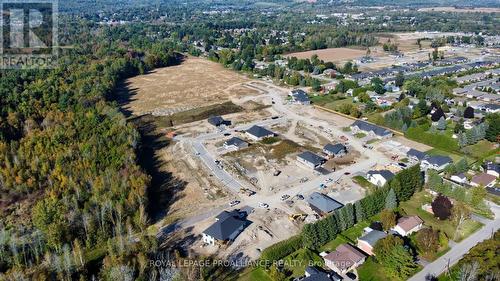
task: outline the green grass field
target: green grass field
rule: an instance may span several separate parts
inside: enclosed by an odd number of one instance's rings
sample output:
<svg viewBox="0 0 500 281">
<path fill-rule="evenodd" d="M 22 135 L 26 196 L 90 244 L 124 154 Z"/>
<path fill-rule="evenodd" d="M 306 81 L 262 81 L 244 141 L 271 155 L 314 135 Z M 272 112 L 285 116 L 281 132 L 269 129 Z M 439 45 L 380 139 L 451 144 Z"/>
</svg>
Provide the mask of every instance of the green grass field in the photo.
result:
<svg viewBox="0 0 500 281">
<path fill-rule="evenodd" d="M 482 224 L 478 222 L 472 220 L 468 220 L 464 222 L 455 239 L 455 234 L 456 228 L 450 220 L 446 220 L 442 221 L 434 217 L 434 215 L 425 211 L 421 209 L 421 206 L 426 203 L 430 203 L 432 199 L 431 195 L 425 192 L 416 193 L 410 200 L 400 203 L 400 208 L 405 214 L 410 215 L 417 215 L 423 220 L 425 225 L 433 228 L 433 229 L 442 231 L 446 234 L 448 238 L 454 240 L 458 242 L 465 238 L 480 228 Z"/>
</svg>

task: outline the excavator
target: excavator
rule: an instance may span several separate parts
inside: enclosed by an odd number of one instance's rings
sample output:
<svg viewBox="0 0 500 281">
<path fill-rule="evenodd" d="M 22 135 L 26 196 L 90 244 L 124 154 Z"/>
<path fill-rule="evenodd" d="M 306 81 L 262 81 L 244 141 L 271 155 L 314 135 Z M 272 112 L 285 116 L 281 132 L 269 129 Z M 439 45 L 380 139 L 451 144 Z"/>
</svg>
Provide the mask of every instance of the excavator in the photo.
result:
<svg viewBox="0 0 500 281">
<path fill-rule="evenodd" d="M 293 214 L 289 215 L 289 219 L 292 221 L 304 221 L 307 216 L 307 214 L 295 213 L 297 214 Z"/>
</svg>

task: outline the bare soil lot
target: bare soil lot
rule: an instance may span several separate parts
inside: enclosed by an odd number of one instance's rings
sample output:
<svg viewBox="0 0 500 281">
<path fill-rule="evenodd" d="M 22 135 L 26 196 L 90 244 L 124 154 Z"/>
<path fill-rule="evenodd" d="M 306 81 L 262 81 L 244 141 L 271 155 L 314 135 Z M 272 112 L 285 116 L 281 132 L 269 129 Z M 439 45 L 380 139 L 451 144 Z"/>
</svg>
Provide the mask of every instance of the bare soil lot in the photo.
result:
<svg viewBox="0 0 500 281">
<path fill-rule="evenodd" d="M 134 77 L 126 80 L 119 94 L 124 109 L 129 111 L 134 115 L 141 115 L 151 113 L 154 115 L 169 115 L 178 112 L 200 107 L 228 101 L 233 97 L 257 93 L 253 90 L 245 87 L 241 87 L 240 84 L 250 80 L 244 76 L 225 68 L 219 64 L 201 58 L 189 57 L 181 65 L 168 67 L 155 70 L 148 74 Z"/>
<path fill-rule="evenodd" d="M 366 55 L 366 50 L 355 49 L 347 48 L 329 48 L 325 49 L 309 51 L 293 53 L 288 54 L 286 57 L 296 57 L 302 59 L 311 58 L 311 56 L 315 54 L 318 55 L 319 59 L 326 61 L 335 62 L 340 62 L 354 59 Z"/>
</svg>

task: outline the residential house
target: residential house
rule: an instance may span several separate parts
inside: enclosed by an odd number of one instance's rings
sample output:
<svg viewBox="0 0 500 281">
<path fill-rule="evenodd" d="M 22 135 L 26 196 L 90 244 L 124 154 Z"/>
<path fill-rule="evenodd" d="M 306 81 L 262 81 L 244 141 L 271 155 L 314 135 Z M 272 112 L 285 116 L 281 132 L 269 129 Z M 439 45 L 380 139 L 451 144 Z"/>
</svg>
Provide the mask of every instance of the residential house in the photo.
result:
<svg viewBox="0 0 500 281">
<path fill-rule="evenodd" d="M 458 84 L 462 84 L 471 82 L 475 82 L 483 80 L 488 78 L 488 75 L 485 73 L 474 73 L 476 74 L 464 75 L 466 76 L 457 77 L 456 80 Z"/>
<path fill-rule="evenodd" d="M 494 186 L 496 182 L 497 178 L 493 175 L 485 173 L 481 173 L 476 175 L 471 179 L 470 185 L 476 187 L 481 186 L 486 187 L 490 187 L 490 188 Z"/>
<path fill-rule="evenodd" d="M 293 103 L 298 104 L 304 105 L 308 105 L 311 103 L 309 98 L 306 92 L 300 89 L 295 89 L 294 91 L 293 89 L 289 95 L 290 96 Z"/>
<path fill-rule="evenodd" d="M 247 136 L 248 136 L 252 139 L 256 140 L 257 141 L 267 138 L 275 136 L 275 133 L 272 132 L 263 127 L 256 125 L 254 125 L 246 131 Z"/>
<path fill-rule="evenodd" d="M 386 183 L 394 177 L 394 175 L 391 171 L 387 170 L 370 170 L 367 174 L 366 179 L 370 182 L 380 187 L 384 186 Z"/>
<path fill-rule="evenodd" d="M 250 221 L 246 220 L 245 216 L 237 210 L 231 211 L 224 211 L 217 216 L 215 223 L 206 229 L 202 234 L 202 239 L 204 243 L 208 244 L 223 243 L 227 242 L 232 241 L 242 232 L 247 225 L 249 225 Z"/>
<path fill-rule="evenodd" d="M 467 179 L 465 175 L 462 173 L 458 173 L 460 174 L 455 174 L 450 177 L 450 180 L 460 184 L 465 184 L 467 183 Z"/>
<path fill-rule="evenodd" d="M 411 150 L 410 148 L 406 154 L 409 159 L 416 162 L 420 162 L 426 158 L 427 156 L 428 155 L 424 152 L 419 151 L 415 149 L 411 148 Z"/>
<path fill-rule="evenodd" d="M 327 160 L 320 156 L 313 153 L 309 151 L 304 151 L 306 152 L 300 153 L 297 157 L 297 161 L 302 164 L 308 167 L 308 168 L 315 169 L 321 167 Z"/>
<path fill-rule="evenodd" d="M 369 136 L 379 138 L 379 139 L 392 137 L 393 133 L 389 130 L 367 122 L 359 120 L 356 120 L 350 127 L 353 133 L 362 132 L 363 132 L 369 135 Z"/>
<path fill-rule="evenodd" d="M 207 121 L 212 125 L 218 127 L 222 125 L 229 125 L 232 123 L 229 121 L 225 120 L 220 116 L 210 116 Z"/>
<path fill-rule="evenodd" d="M 347 154 L 347 147 L 344 145 L 340 143 L 336 143 L 338 144 L 326 144 L 323 149 L 323 153 L 329 157 L 332 158 L 337 158 L 342 157 Z"/>
<path fill-rule="evenodd" d="M 328 196 L 324 194 L 316 192 L 313 192 L 307 197 L 306 201 L 313 210 L 318 214 L 323 216 L 334 211 L 335 210 L 340 208 L 344 205 L 343 204 Z"/>
<path fill-rule="evenodd" d="M 453 162 L 451 158 L 447 156 L 443 156 L 437 155 L 435 156 L 430 156 L 421 161 L 421 167 L 423 170 L 432 169 L 437 170 L 435 171 L 440 171 L 444 170 L 447 166 Z"/>
<path fill-rule="evenodd" d="M 323 257 L 325 262 L 325 265 L 332 270 L 341 274 L 344 274 L 351 270 L 352 270 L 363 264 L 366 258 L 365 254 L 364 254 L 353 246 L 349 244 L 340 244 L 336 249 L 336 250 Z"/>
<path fill-rule="evenodd" d="M 419 217 L 415 215 L 416 216 L 406 216 L 399 219 L 398 220 L 397 224 L 391 229 L 396 232 L 402 236 L 406 236 L 421 229 L 423 225 L 423 220 Z"/>
<path fill-rule="evenodd" d="M 484 110 L 488 113 L 496 113 L 500 112 L 500 104 L 487 104 L 483 106 Z"/>
<path fill-rule="evenodd" d="M 374 247 L 377 242 L 381 239 L 385 238 L 387 235 L 386 233 L 381 231 L 376 230 L 372 230 L 366 234 L 358 239 L 357 243 L 357 247 L 367 254 L 370 255 L 374 255 L 373 250 Z"/>
<path fill-rule="evenodd" d="M 299 280 L 304 281 L 342 281 L 343 279 L 340 275 L 335 272 L 331 272 L 327 273 L 322 270 L 321 270 L 316 267 L 309 266 L 305 268 L 305 277 Z"/>
<path fill-rule="evenodd" d="M 243 140 L 237 137 L 232 137 L 232 138 L 226 141 L 225 141 L 223 145 L 225 149 L 232 149 L 237 150 L 245 148 L 249 146 L 249 144 Z"/>
<path fill-rule="evenodd" d="M 486 167 L 485 169 L 487 174 L 489 174 L 495 176 L 497 179 L 500 175 L 500 164 L 491 162 L 487 162 L 489 163 L 486 163 Z"/>
</svg>

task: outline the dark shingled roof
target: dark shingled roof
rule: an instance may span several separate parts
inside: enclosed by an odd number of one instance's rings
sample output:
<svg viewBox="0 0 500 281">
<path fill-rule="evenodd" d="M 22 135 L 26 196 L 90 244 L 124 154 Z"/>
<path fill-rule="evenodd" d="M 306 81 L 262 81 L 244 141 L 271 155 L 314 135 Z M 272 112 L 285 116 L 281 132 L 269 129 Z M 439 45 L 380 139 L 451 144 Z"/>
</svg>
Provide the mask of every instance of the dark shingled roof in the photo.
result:
<svg viewBox="0 0 500 281">
<path fill-rule="evenodd" d="M 307 97 L 307 93 L 300 89 L 296 89 L 291 92 L 292 94 L 293 99 L 299 102 L 309 102 L 310 100 L 308 96 Z"/>
<path fill-rule="evenodd" d="M 209 123 L 215 126 L 219 126 L 225 123 L 225 121 L 222 117 L 218 116 L 211 116 L 213 117 L 209 117 L 208 120 Z"/>
<path fill-rule="evenodd" d="M 384 128 L 359 120 L 357 120 L 350 126 L 357 126 L 360 130 L 369 132 L 370 131 L 379 136 L 385 136 L 392 133 L 388 130 Z"/>
<path fill-rule="evenodd" d="M 388 181 L 394 177 L 394 175 L 391 171 L 387 170 L 371 170 L 367 173 L 368 175 L 373 174 L 379 174 Z"/>
<path fill-rule="evenodd" d="M 346 148 L 343 144 L 339 143 L 338 143 L 334 145 L 332 144 L 326 144 L 323 149 L 329 152 L 329 153 L 336 154 L 343 150 L 347 149 Z"/>
<path fill-rule="evenodd" d="M 451 158 L 447 156 L 435 155 L 437 156 L 431 156 L 426 158 L 426 161 L 431 164 L 439 166 L 441 166 L 447 163 L 451 163 L 453 162 Z"/>
<path fill-rule="evenodd" d="M 321 211 L 325 213 L 329 213 L 333 211 L 342 207 L 344 205 L 339 202 L 326 195 L 316 192 L 312 192 L 314 193 L 310 194 L 306 201 L 311 205 L 315 207 Z"/>
<path fill-rule="evenodd" d="M 274 135 L 274 133 L 270 131 L 265 128 L 260 126 L 254 125 L 246 131 L 248 133 L 254 136 L 259 138 L 264 137 L 271 135 Z"/>
<path fill-rule="evenodd" d="M 240 147 L 248 143 L 246 143 L 246 142 L 241 139 L 237 137 L 232 137 L 232 138 L 226 141 L 225 144 L 229 146 L 235 145 L 234 146 Z"/>
<path fill-rule="evenodd" d="M 423 160 L 427 155 L 426 153 L 419 151 L 415 149 L 412 148 L 407 152 L 407 156 L 414 157 L 415 157 L 420 160 Z"/>
<path fill-rule="evenodd" d="M 216 217 L 217 221 L 209 227 L 202 233 L 204 233 L 215 238 L 215 239 L 224 241 L 229 239 L 230 235 L 234 233 L 238 229 L 242 226 L 245 226 L 248 222 L 248 221 L 239 217 L 239 213 L 236 211 L 226 212 L 228 211 L 224 211 Z"/>
<path fill-rule="evenodd" d="M 309 151 L 305 151 L 297 156 L 297 157 L 301 158 L 310 163 L 313 163 L 315 166 L 320 165 L 326 162 L 326 159 L 313 153 Z"/>
</svg>

